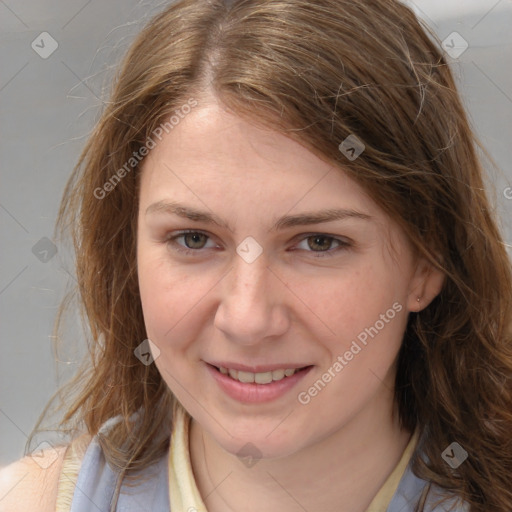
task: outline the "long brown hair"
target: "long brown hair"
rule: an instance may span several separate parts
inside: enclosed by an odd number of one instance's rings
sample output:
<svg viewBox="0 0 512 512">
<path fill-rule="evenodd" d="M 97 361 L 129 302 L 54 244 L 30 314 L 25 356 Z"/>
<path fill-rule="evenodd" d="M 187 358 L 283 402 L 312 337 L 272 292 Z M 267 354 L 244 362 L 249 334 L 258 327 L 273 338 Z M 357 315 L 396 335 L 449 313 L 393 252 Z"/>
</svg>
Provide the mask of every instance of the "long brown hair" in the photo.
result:
<svg viewBox="0 0 512 512">
<path fill-rule="evenodd" d="M 413 466 L 414 473 L 468 502 L 472 511 L 511 511 L 512 507 L 512 268 L 484 189 L 483 169 L 476 152 L 479 145 L 471 129 L 438 41 L 404 4 L 390 0 L 243 0 L 224 3 L 220 0 L 180 0 L 151 20 L 132 45 L 116 77 L 111 97 L 65 189 L 56 229 L 61 234 L 71 233 L 76 253 L 77 287 L 85 321 L 90 330 L 89 353 L 80 371 L 59 396 L 77 395 L 72 402 L 61 400 L 66 412 L 58 428 L 72 436 L 83 430 L 93 436 L 107 419 L 118 416 L 122 419 L 100 440 L 108 462 L 127 475 L 152 463 L 167 450 L 173 408 L 179 406 L 154 365 L 143 365 L 133 353 L 146 336 L 138 288 L 136 261 L 136 228 L 140 163 L 125 165 L 148 142 L 155 130 L 191 99 L 199 103 L 207 89 L 235 113 L 295 139 L 323 159 L 336 165 L 364 188 L 376 203 L 405 230 L 416 251 L 447 275 L 441 293 L 422 312 L 410 314 L 399 356 L 395 395 L 402 427 L 412 432 L 417 427 L 421 435 Z M 455 470 L 443 460 L 441 454 L 454 441 L 468 451 L 468 458 Z M 358 159 L 348 159 L 338 146 L 351 134 L 366 145 Z M 136 429 L 130 417 L 138 410 L 145 411 Z M 65 307 L 63 303 L 55 325 L 57 334 Z"/>
</svg>

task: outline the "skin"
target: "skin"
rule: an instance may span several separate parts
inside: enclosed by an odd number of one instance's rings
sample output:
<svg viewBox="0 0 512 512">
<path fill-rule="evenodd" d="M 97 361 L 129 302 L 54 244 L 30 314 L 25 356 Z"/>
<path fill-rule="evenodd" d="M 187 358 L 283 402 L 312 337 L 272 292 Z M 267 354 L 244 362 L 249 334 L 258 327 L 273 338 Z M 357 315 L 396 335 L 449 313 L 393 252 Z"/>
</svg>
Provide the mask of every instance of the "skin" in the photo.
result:
<svg viewBox="0 0 512 512">
<path fill-rule="evenodd" d="M 209 511 L 337 511 L 364 512 L 401 457 L 412 433 L 400 430 L 393 401 L 393 388 L 397 357 L 409 313 L 425 307 L 441 290 L 443 277 L 422 259 L 415 259 L 404 234 L 340 168 L 322 160 L 295 141 L 238 117 L 211 99 L 201 103 L 156 145 L 144 162 L 141 179 L 137 242 L 138 275 L 147 336 L 161 351 L 155 362 L 165 382 L 192 417 L 190 436 L 191 462 L 198 488 Z M 294 389 L 275 400 L 260 404 L 243 404 L 224 394 L 206 369 L 205 361 L 226 360 L 249 364 L 285 362 L 310 364 L 315 366 Z M 313 385 L 349 347 L 358 334 L 374 324 L 396 302 L 403 308 L 306 406 L 298 402 L 297 394 Z M 369 220 L 350 218 L 269 232 L 278 217 L 330 208 L 352 209 L 370 216 Z M 146 213 L 148 206 L 161 200 L 178 202 L 214 214 L 230 225 L 233 230 L 160 212 Z M 250 264 L 237 254 L 236 247 L 249 235 L 263 248 L 263 253 Z M 256 464 L 248 468 L 236 454 L 249 441 L 262 453 Z M 168 238 L 185 229 L 198 230 L 207 236 L 180 237 L 171 242 Z M 315 244 L 315 234 L 334 237 Z M 180 253 L 177 248 L 186 249 L 188 244 L 191 254 Z M 336 238 L 351 245 L 340 245 Z"/>
<path fill-rule="evenodd" d="M 28 455 L 0 469 L 0 511 L 5 512 L 25 512 L 29 511 L 48 512 L 54 512 L 56 508 L 58 484 L 66 451 L 66 446 L 56 446 L 40 451 L 36 451 L 37 455 Z"/>
</svg>

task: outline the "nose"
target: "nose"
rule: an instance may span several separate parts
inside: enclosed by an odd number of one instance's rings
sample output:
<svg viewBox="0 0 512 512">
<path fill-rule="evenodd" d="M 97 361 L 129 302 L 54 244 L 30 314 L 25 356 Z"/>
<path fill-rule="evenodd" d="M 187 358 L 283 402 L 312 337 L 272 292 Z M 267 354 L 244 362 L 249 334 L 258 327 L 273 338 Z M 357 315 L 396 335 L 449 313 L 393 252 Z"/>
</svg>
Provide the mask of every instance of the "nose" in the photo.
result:
<svg viewBox="0 0 512 512">
<path fill-rule="evenodd" d="M 285 302 L 287 289 L 283 282 L 277 277 L 275 272 L 267 266 L 266 258 L 262 255 L 255 261 L 248 263 L 237 255 L 234 259 L 234 266 L 226 277 L 222 280 L 220 290 L 221 296 L 215 317 L 214 325 L 223 332 L 228 339 L 243 345 L 255 345 L 285 333 L 289 325 L 289 320 Z"/>
</svg>

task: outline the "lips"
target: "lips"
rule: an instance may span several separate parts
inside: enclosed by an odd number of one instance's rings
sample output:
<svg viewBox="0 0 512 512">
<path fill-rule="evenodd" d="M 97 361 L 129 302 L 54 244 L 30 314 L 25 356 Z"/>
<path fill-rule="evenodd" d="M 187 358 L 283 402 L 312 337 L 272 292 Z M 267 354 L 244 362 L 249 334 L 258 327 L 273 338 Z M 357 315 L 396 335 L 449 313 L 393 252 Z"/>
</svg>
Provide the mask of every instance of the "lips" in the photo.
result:
<svg viewBox="0 0 512 512">
<path fill-rule="evenodd" d="M 205 366 L 213 379 L 224 392 L 233 399 L 243 403 L 252 404 L 267 402 L 275 400 L 286 394 L 292 389 L 313 369 L 313 365 L 306 366 L 294 365 L 298 368 L 292 368 L 293 374 L 289 376 L 284 376 L 277 380 L 273 380 L 273 371 L 279 372 L 283 370 L 282 368 L 266 372 L 246 372 L 243 370 L 228 369 L 224 367 L 207 363 Z M 252 374 L 255 378 L 259 375 L 258 380 L 246 382 L 239 381 L 241 373 L 242 379 L 252 379 Z M 273 366 L 267 365 L 262 368 L 267 369 Z M 235 374 L 237 378 L 233 378 L 230 373 Z M 219 368 L 223 368 L 227 373 L 222 372 Z M 242 365 L 233 365 L 239 367 Z M 276 376 L 280 377 L 280 373 Z"/>
<path fill-rule="evenodd" d="M 281 369 L 265 372 L 249 372 L 222 367 L 217 369 L 224 375 L 229 375 L 229 377 L 240 382 L 245 383 L 268 384 L 271 382 L 275 382 L 290 377 L 301 369 Z"/>
<path fill-rule="evenodd" d="M 256 365 L 247 365 L 240 363 L 225 361 L 208 361 L 207 363 L 219 369 L 222 367 L 227 369 L 256 373 L 261 373 L 284 369 L 302 369 L 310 366 L 310 363 L 279 363 Z"/>
</svg>

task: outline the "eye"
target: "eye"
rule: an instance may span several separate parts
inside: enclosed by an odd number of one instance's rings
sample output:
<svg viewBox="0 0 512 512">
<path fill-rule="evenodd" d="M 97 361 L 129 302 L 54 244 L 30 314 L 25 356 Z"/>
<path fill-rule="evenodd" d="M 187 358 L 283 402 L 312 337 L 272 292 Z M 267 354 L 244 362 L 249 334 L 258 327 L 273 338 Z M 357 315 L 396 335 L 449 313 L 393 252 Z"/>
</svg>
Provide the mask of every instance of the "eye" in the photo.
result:
<svg viewBox="0 0 512 512">
<path fill-rule="evenodd" d="M 345 240 L 332 236 L 319 233 L 314 233 L 302 238 L 299 244 L 293 250 L 297 249 L 312 253 L 313 257 L 320 258 L 333 256 L 340 251 L 350 248 L 352 244 Z M 165 243 L 172 246 L 173 249 L 184 254 L 200 254 L 202 249 L 215 248 L 215 244 L 207 246 L 210 236 L 200 231 L 186 230 L 171 235 L 166 238 Z M 178 242 L 182 239 L 183 243 Z"/>
<path fill-rule="evenodd" d="M 308 252 L 318 253 L 313 256 L 315 257 L 329 257 L 334 255 L 340 251 L 348 249 L 351 245 L 349 242 L 332 236 L 318 233 L 306 236 L 297 247 L 301 250 L 305 250 Z M 300 245 L 306 243 L 306 247 Z M 335 243 L 335 249 L 331 248 Z"/>
<path fill-rule="evenodd" d="M 204 233 L 197 231 L 187 230 L 175 234 L 166 238 L 166 242 L 174 247 L 178 252 L 187 253 L 187 254 L 197 252 L 206 247 L 207 242 L 210 237 Z M 179 239 L 183 239 L 184 245 L 178 242 Z"/>
</svg>

